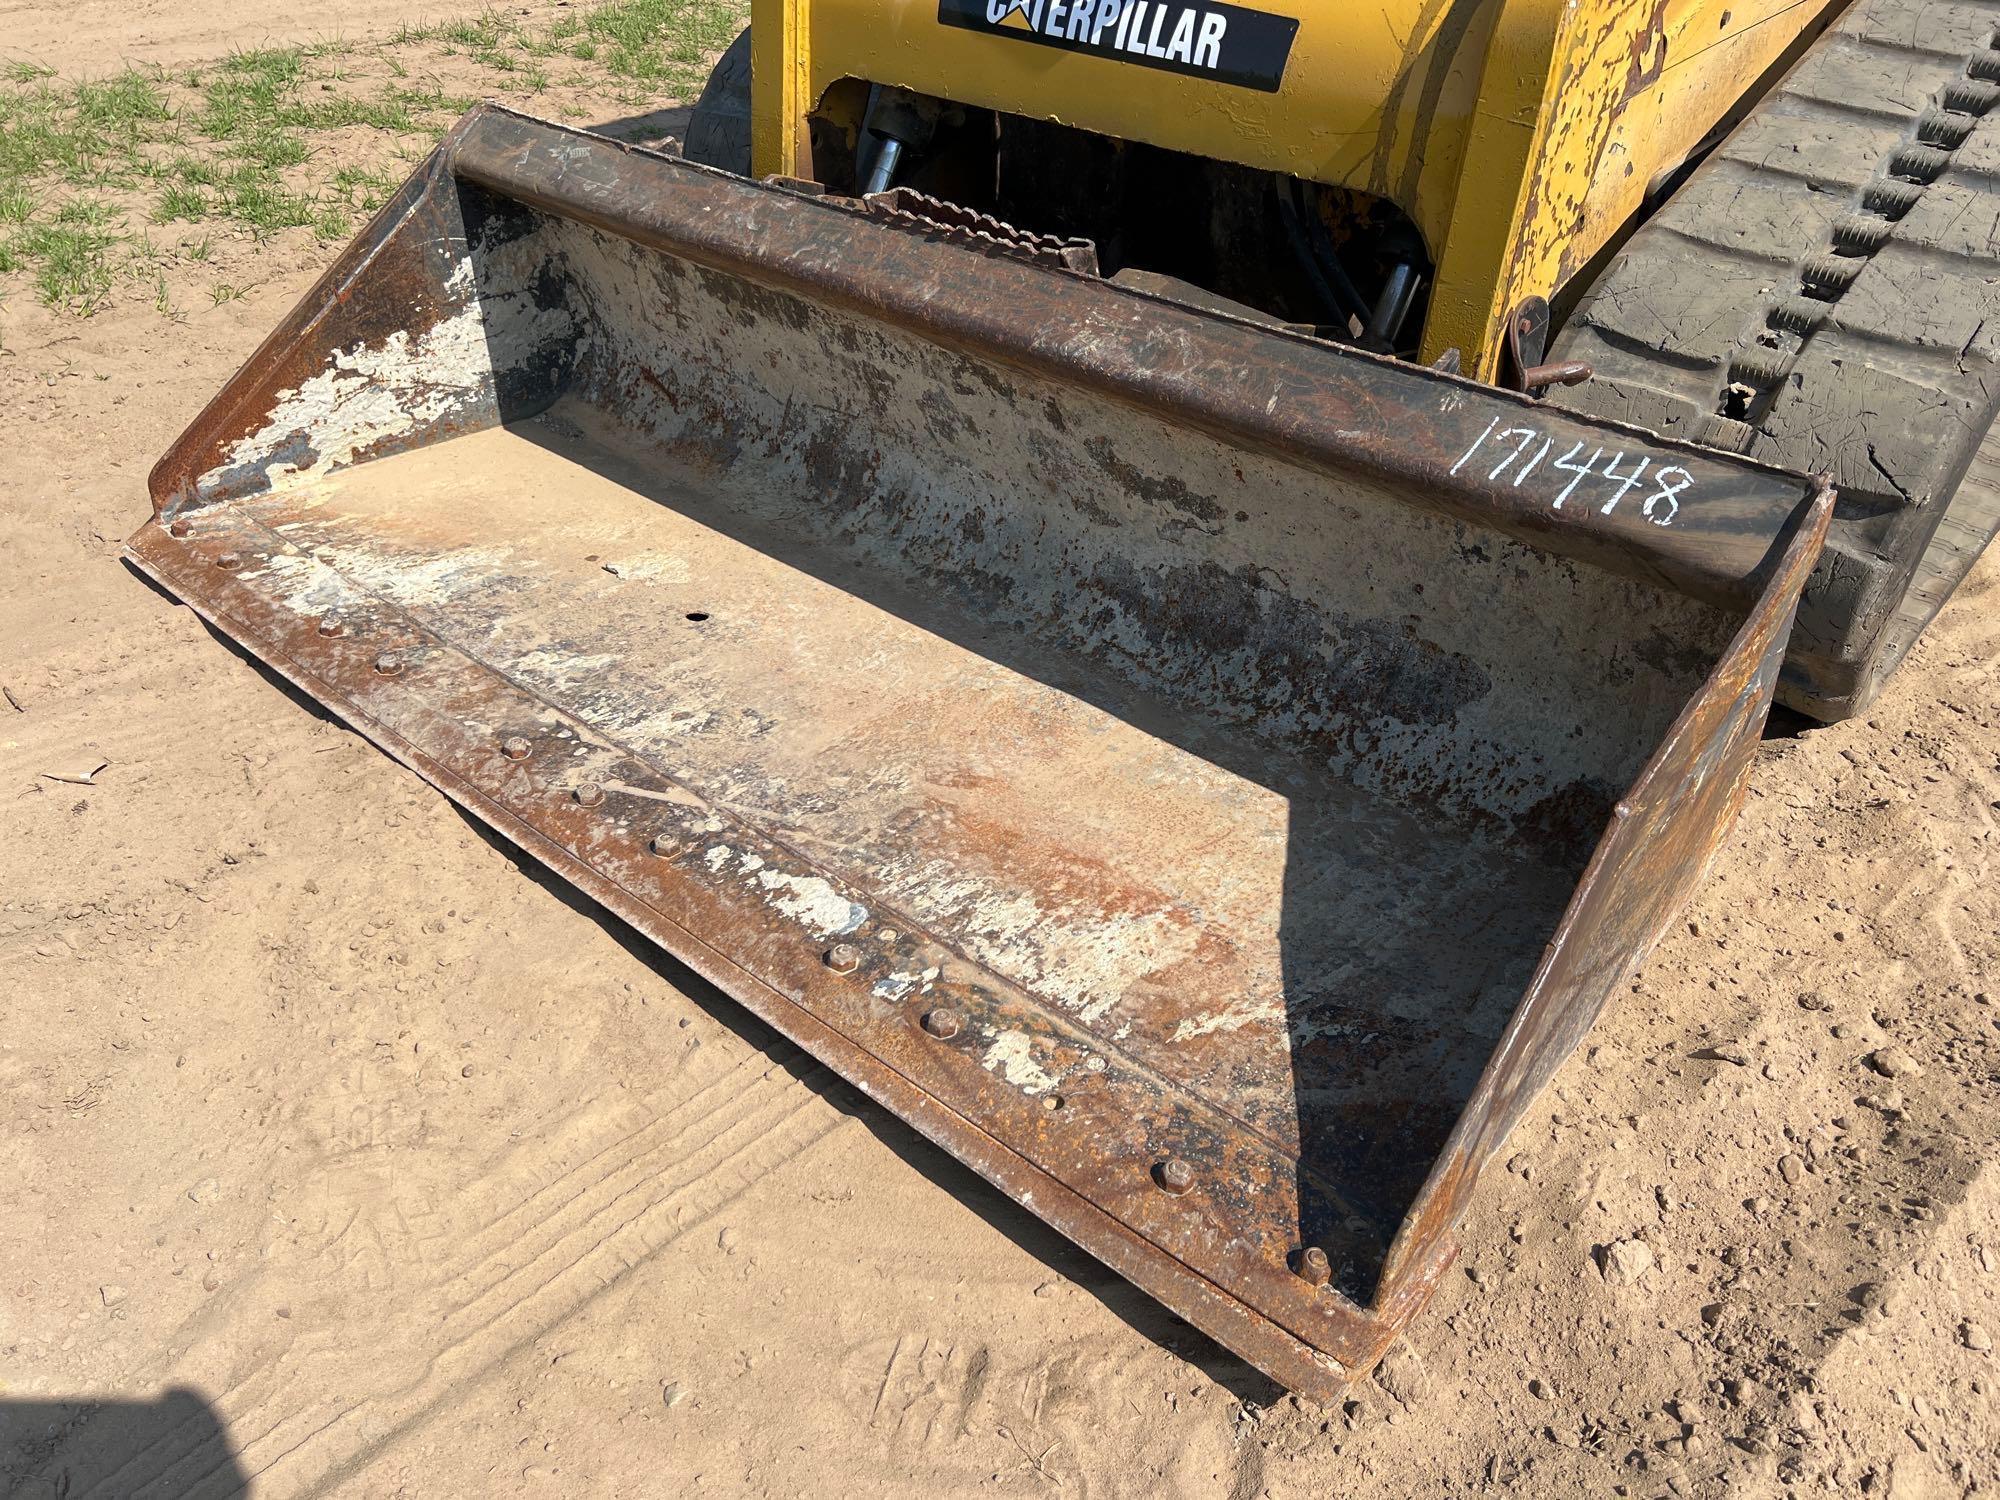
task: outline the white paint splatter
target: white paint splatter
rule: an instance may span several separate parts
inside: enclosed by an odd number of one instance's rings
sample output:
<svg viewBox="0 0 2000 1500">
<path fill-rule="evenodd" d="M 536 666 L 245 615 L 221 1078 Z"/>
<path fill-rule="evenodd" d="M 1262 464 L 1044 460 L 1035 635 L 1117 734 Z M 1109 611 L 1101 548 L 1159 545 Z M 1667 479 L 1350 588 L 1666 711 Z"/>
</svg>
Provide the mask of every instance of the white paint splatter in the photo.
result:
<svg viewBox="0 0 2000 1500">
<path fill-rule="evenodd" d="M 619 556 L 604 565 L 606 570 L 626 582 L 653 582 L 669 584 L 685 584 L 691 580 L 691 570 L 686 558 L 676 553 L 648 551 Z"/>
<path fill-rule="evenodd" d="M 1025 1033 L 1013 1029 L 997 1033 L 982 1056 L 981 1064 L 989 1071 L 998 1073 L 1008 1082 L 1030 1096 L 1040 1095 L 1058 1088 L 1060 1080 L 1041 1066 L 1033 1057 L 1031 1038 Z"/>
<path fill-rule="evenodd" d="M 892 1002 L 902 1001 L 913 990 L 928 991 L 940 973 L 939 968 L 931 967 L 917 973 L 895 972 L 876 982 L 870 992 L 877 998 Z"/>
<path fill-rule="evenodd" d="M 330 541 L 313 547 L 312 553 L 274 553 L 246 575 L 268 585 L 276 601 L 302 614 L 317 614 L 342 603 L 357 593 L 377 595 L 407 609 L 443 605 L 468 588 L 485 588 L 496 574 L 520 574 L 535 565 L 532 560 L 516 560 L 510 548 L 498 545 L 454 549 L 426 557 L 386 553 L 366 542 L 350 545 Z M 548 662 L 569 665 L 559 654 L 551 654 Z M 609 662 L 614 658 L 598 656 L 594 661 Z"/>
<path fill-rule="evenodd" d="M 773 869 L 763 869 L 757 875 L 758 884 L 768 893 L 768 904 L 823 938 L 844 935 L 858 929 L 868 918 L 867 908 L 840 895 L 833 885 L 822 877 L 789 875 Z"/>
<path fill-rule="evenodd" d="M 413 338 L 407 330 L 398 330 L 374 350 L 361 345 L 334 353 L 332 367 L 282 394 L 264 427 L 232 445 L 222 468 L 246 468 L 264 465 L 273 490 L 300 479 L 316 478 L 352 463 L 357 453 L 390 438 L 416 433 L 478 397 L 491 366 L 477 309 L 470 308 Z M 302 435 L 312 448 L 310 463 L 270 462 L 272 455 Z"/>
<path fill-rule="evenodd" d="M 539 689 L 564 691 L 593 683 L 623 664 L 623 658 L 615 654 L 604 653 L 594 654 L 570 652 L 557 647 L 539 647 L 521 654 L 507 663 L 510 673 L 530 679 Z"/>
<path fill-rule="evenodd" d="M 1176 1043 L 1221 1032 L 1234 1032 L 1253 1024 L 1276 1022 L 1282 1026 L 1286 1016 L 1286 1006 L 1282 996 L 1261 998 L 1243 997 L 1220 1010 L 1185 1019 L 1178 1023 L 1169 1039 Z"/>
<path fill-rule="evenodd" d="M 604 731 L 610 738 L 651 747 L 709 729 L 719 718 L 710 708 L 690 709 L 677 705 L 662 709 L 647 710 L 643 703 L 614 702 L 605 712 L 601 721 Z"/>
<path fill-rule="evenodd" d="M 264 426 L 232 444 L 219 470 L 263 468 L 273 490 L 353 464 L 357 454 L 390 439 L 414 435 L 481 402 L 490 403 L 492 371 L 524 362 L 535 349 L 575 335 L 574 320 L 562 307 L 540 308 L 527 296 L 519 294 L 467 301 L 459 310 L 415 335 L 406 329 L 393 332 L 375 348 L 360 343 L 333 352 L 329 366 L 296 387 L 281 392 Z M 301 441 L 310 447 L 306 462 L 281 461 L 275 456 Z M 468 289 L 459 279 L 474 274 L 468 261 L 453 273 L 448 285 L 454 292 Z"/>
<path fill-rule="evenodd" d="M 1005 888 L 939 860 L 927 860 L 915 868 L 893 871 L 886 892 L 894 899 L 911 904 L 920 920 L 964 932 L 972 958 L 1061 1005 L 1089 1024 L 1115 1009 L 1133 984 L 1190 956 L 1199 937 L 1193 925 L 1174 909 L 1112 915 L 1086 906 L 1037 901 L 1033 894 Z"/>
<path fill-rule="evenodd" d="M 339 578 L 323 564 L 314 558 L 294 553 L 273 553 L 245 572 L 245 576 L 258 578 L 261 588 L 278 604 L 301 615 L 316 616 L 337 606 L 345 591 Z"/>
</svg>

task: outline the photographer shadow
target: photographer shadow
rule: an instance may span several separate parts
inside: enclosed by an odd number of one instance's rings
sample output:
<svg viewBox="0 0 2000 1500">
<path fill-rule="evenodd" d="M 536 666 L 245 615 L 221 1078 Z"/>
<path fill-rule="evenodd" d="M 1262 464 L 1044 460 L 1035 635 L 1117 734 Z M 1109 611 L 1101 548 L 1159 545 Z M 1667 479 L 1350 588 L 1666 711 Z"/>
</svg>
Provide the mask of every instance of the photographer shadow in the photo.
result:
<svg viewBox="0 0 2000 1500">
<path fill-rule="evenodd" d="M 89 1398 L 61 1400 L 0 1400 L 0 1495 L 10 1500 L 83 1500 L 87 1497 L 195 1496 L 219 1497 L 243 1494 L 249 1483 L 218 1415 L 204 1398 L 192 1390 L 176 1388 L 148 1401 Z"/>
</svg>

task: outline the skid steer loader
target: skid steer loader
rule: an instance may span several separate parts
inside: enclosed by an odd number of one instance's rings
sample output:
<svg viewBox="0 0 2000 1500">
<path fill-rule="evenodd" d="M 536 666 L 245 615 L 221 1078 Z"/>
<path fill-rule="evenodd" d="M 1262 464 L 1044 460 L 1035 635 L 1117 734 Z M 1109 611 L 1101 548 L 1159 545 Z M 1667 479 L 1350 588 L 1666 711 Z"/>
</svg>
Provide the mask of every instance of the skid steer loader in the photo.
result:
<svg viewBox="0 0 2000 1500">
<path fill-rule="evenodd" d="M 1447 1273 L 1465 1209 L 1508 1132 L 1688 896 L 1732 822 L 1773 697 L 1826 719 L 1865 705 L 1992 533 L 1997 501 L 1977 454 L 1994 414 L 1997 6 L 1962 0 L 1399 0 L 756 0 L 750 31 L 719 63 L 677 158 L 486 106 L 466 117 L 159 463 L 135 563 L 303 690 L 1102 1260 L 1279 1382 L 1324 1399 L 1371 1366 Z"/>
</svg>

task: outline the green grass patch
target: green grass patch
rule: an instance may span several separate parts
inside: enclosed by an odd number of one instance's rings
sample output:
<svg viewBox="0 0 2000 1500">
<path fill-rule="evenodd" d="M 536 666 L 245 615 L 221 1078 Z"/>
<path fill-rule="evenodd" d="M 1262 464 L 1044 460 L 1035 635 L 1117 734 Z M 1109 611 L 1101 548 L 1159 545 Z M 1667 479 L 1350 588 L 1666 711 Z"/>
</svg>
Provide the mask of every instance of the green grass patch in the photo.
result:
<svg viewBox="0 0 2000 1500">
<path fill-rule="evenodd" d="M 163 163 L 164 170 L 173 181 L 192 186 L 215 186 L 223 180 L 224 172 L 215 160 L 183 155 L 173 158 Z"/>
<path fill-rule="evenodd" d="M 93 311 L 109 295 L 115 282 L 108 254 L 117 236 L 89 224 L 31 224 L 14 242 L 17 254 L 33 267 L 36 285 L 43 300 L 51 305 L 83 313 Z"/>
<path fill-rule="evenodd" d="M 76 84 L 69 106 L 78 127 L 96 131 L 113 138 L 128 137 L 141 127 L 170 121 L 174 117 L 159 75 L 130 70 L 106 80 Z M 123 140 L 113 139 L 112 145 L 123 144 Z"/>
<path fill-rule="evenodd" d="M 437 30 L 438 39 L 466 50 L 475 52 L 492 51 L 511 38 L 517 29 L 511 22 L 494 12 L 489 11 L 476 18 L 463 18 L 444 23 Z"/>
<path fill-rule="evenodd" d="M 319 194 L 290 189 L 253 168 L 226 182 L 219 197 L 219 212 L 261 236 L 267 236 L 287 228 L 320 227 L 323 221 Z"/>
<path fill-rule="evenodd" d="M 406 27 L 387 42 L 361 48 L 333 41 L 242 50 L 201 66 L 173 70 L 131 67 L 88 79 L 67 78 L 28 60 L 0 64 L 0 275 L 27 274 L 43 302 L 87 314 L 122 284 L 169 310 L 160 266 L 213 258 L 217 234 L 263 237 L 291 229 L 341 239 L 389 199 L 401 175 L 475 99 L 464 86 L 521 96 L 560 87 L 623 105 L 694 96 L 710 63 L 744 25 L 745 0 L 601 0 L 542 21 L 491 10 L 426 27 Z M 214 225 L 197 240 L 155 244 L 148 225 Z M 446 72 L 455 88 L 439 82 L 440 54 L 458 59 Z M 357 146 L 359 131 L 381 136 L 385 147 Z M 588 115 L 566 99 L 561 114 Z M 241 292 L 218 282 L 222 301 Z"/>
<path fill-rule="evenodd" d="M 386 202 L 396 188 L 396 179 L 386 172 L 345 166 L 336 172 L 332 184 L 334 192 L 340 195 L 348 206 L 359 214 L 372 214 Z"/>
<path fill-rule="evenodd" d="M 147 198 L 139 217 L 156 223 L 222 220 L 260 237 L 288 228 L 308 228 L 327 239 L 347 234 L 368 203 L 382 196 L 373 182 L 314 183 L 315 135 L 357 126 L 400 135 L 435 136 L 456 99 L 393 82 L 369 93 L 339 93 L 332 71 L 319 65 L 338 50 L 323 45 L 242 51 L 178 78 L 135 68 L 97 79 L 58 83 L 46 69 L 14 67 L 0 86 L 0 243 L 6 247 L 6 271 L 29 270 L 44 302 L 87 313 L 107 297 L 124 262 L 127 270 L 158 258 L 121 227 L 132 196 Z"/>
<path fill-rule="evenodd" d="M 595 42 L 591 57 L 614 73 L 642 83 L 659 85 L 683 94 L 695 91 L 706 78 L 710 58 L 726 48 L 743 26 L 742 10 L 722 0 L 608 0 L 581 19 L 585 43 Z"/>
<path fill-rule="evenodd" d="M 389 40 L 392 48 L 427 43 L 468 55 L 497 72 L 514 75 L 537 92 L 550 86 L 549 75 L 538 63 L 559 56 L 595 64 L 614 78 L 683 95 L 693 94 L 705 80 L 711 59 L 730 43 L 746 23 L 741 0 L 606 0 L 593 8 L 537 26 L 493 11 L 426 27 L 405 27 Z"/>
<path fill-rule="evenodd" d="M 201 187 L 183 182 L 176 181 L 165 184 L 152 213 L 156 222 L 164 223 L 178 220 L 196 222 L 208 218 L 213 208 L 209 196 Z"/>
</svg>

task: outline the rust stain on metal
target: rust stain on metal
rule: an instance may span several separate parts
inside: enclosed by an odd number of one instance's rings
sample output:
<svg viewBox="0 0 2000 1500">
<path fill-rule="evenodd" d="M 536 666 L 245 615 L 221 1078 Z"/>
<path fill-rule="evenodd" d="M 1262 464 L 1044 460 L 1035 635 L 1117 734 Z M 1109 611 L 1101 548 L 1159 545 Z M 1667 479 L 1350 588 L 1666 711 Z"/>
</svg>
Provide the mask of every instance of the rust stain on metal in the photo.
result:
<svg viewBox="0 0 2000 1500">
<path fill-rule="evenodd" d="M 1621 114 L 1631 101 L 1658 83 L 1665 73 L 1670 47 L 1668 25 L 1668 0 L 1655 0 L 1652 13 L 1645 25 L 1632 28 L 1629 44 L 1630 58 L 1622 92 L 1614 107 L 1614 114 Z"/>
</svg>

